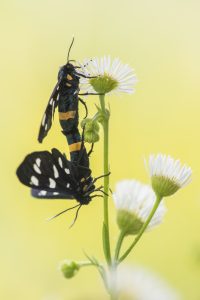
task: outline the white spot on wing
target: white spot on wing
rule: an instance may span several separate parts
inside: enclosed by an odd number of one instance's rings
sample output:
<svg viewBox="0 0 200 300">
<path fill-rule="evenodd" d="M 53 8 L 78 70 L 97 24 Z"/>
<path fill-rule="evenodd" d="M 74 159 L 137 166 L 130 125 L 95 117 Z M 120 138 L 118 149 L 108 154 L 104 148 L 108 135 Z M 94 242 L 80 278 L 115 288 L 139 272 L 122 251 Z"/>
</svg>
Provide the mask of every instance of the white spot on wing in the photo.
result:
<svg viewBox="0 0 200 300">
<path fill-rule="evenodd" d="M 30 184 L 37 186 L 39 185 L 39 181 L 38 178 L 34 177 L 36 176 L 31 176 L 31 179 Z"/>
<path fill-rule="evenodd" d="M 53 195 L 59 195 L 59 192 L 53 192 Z"/>
<path fill-rule="evenodd" d="M 56 100 L 58 101 L 60 96 L 58 93 Z"/>
<path fill-rule="evenodd" d="M 38 194 L 38 196 L 45 196 L 47 193 L 47 191 L 43 190 L 41 190 Z"/>
<path fill-rule="evenodd" d="M 68 188 L 70 188 L 70 184 L 68 182 L 66 186 Z"/>
<path fill-rule="evenodd" d="M 51 106 L 53 102 L 53 98 L 51 98 L 49 102 L 49 103 Z"/>
<path fill-rule="evenodd" d="M 47 123 L 45 126 L 45 130 L 47 130 Z"/>
<path fill-rule="evenodd" d="M 46 114 L 44 114 L 42 121 L 42 126 L 46 125 L 45 124 Z"/>
<path fill-rule="evenodd" d="M 61 157 L 59 157 L 58 160 L 58 162 L 61 168 L 63 168 L 63 163 Z"/>
<path fill-rule="evenodd" d="M 55 165 L 53 165 L 54 177 L 57 178 L 59 177 L 59 174 L 57 169 Z"/>
<path fill-rule="evenodd" d="M 37 165 L 38 164 L 34 164 L 33 166 L 33 170 L 34 169 L 36 173 L 41 174 L 41 171 Z"/>
<path fill-rule="evenodd" d="M 56 183 L 54 179 L 50 178 L 49 179 L 49 187 L 51 188 L 55 188 L 56 187 Z"/>
<path fill-rule="evenodd" d="M 37 158 L 36 161 L 37 166 L 40 167 L 41 161 L 41 159 L 39 158 Z"/>
<path fill-rule="evenodd" d="M 66 174 L 70 174 L 70 170 L 67 168 L 63 169 L 65 170 Z"/>
</svg>

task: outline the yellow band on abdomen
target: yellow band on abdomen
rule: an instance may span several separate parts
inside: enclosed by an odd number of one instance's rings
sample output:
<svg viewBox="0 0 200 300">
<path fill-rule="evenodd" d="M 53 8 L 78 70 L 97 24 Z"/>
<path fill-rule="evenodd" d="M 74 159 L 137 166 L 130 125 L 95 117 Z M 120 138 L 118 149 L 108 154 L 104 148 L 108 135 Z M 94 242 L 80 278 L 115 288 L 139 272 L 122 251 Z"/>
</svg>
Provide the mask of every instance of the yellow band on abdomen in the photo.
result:
<svg viewBox="0 0 200 300">
<path fill-rule="evenodd" d="M 81 142 L 79 142 L 69 145 L 69 150 L 70 152 L 79 151 L 81 148 Z"/>
<path fill-rule="evenodd" d="M 67 112 L 59 112 L 59 119 L 62 120 L 67 120 L 73 118 L 75 118 L 76 112 L 77 111 L 69 111 Z"/>
</svg>

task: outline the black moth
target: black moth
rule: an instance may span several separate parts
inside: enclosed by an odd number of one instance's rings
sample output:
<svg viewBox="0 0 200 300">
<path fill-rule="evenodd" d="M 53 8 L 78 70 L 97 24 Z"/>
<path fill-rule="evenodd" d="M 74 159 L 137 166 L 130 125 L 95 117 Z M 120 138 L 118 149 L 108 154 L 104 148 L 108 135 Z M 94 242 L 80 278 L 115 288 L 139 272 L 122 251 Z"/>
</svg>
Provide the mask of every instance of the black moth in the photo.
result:
<svg viewBox="0 0 200 300">
<path fill-rule="evenodd" d="M 72 208 L 78 207 L 77 213 L 82 205 L 87 205 L 93 198 L 98 196 L 102 197 L 102 195 L 92 193 L 99 191 L 103 193 L 102 186 L 95 188 L 95 182 L 100 178 L 106 176 L 104 175 L 94 179 L 91 176 L 91 171 L 89 168 L 81 166 L 68 160 L 60 151 L 54 148 L 51 152 L 46 151 L 34 152 L 28 154 L 18 168 L 16 173 L 19 180 L 25 185 L 31 188 L 32 196 L 43 199 L 76 199 L 79 203 L 79 204 L 64 211 L 54 216 L 54 218 Z"/>
<path fill-rule="evenodd" d="M 59 112 L 63 112 L 67 113 L 70 110 L 74 110 L 76 114 L 73 121 L 71 118 L 71 122 L 67 122 L 64 129 L 67 133 L 73 126 L 78 127 L 78 101 L 85 105 L 86 111 L 87 116 L 87 108 L 85 103 L 79 96 L 79 81 L 80 77 L 93 78 L 77 72 L 77 69 L 82 68 L 79 66 L 75 66 L 70 62 L 69 58 L 69 54 L 74 41 L 74 37 L 69 49 L 67 59 L 67 63 L 60 68 L 58 75 L 58 80 L 56 85 L 51 95 L 44 113 L 40 127 L 39 131 L 38 140 L 41 144 L 51 127 L 56 107 L 60 104 L 59 108 Z M 85 93 L 83 95 L 87 95 L 90 93 Z"/>
</svg>

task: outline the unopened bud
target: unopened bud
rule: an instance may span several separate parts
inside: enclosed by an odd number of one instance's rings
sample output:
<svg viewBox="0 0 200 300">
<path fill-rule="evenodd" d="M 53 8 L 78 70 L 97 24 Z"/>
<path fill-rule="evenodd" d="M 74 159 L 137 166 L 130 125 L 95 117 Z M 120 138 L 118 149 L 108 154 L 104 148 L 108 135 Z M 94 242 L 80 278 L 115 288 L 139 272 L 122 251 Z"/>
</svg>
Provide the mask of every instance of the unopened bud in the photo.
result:
<svg viewBox="0 0 200 300">
<path fill-rule="evenodd" d="M 84 141 L 90 143 L 94 143 L 98 141 L 99 141 L 99 133 L 98 135 L 99 129 L 99 125 L 97 121 L 89 118 L 85 118 L 87 119 L 82 120 L 81 125 L 82 129 L 84 126 Z"/>
<path fill-rule="evenodd" d="M 60 268 L 62 273 L 63 273 L 64 277 L 68 279 L 74 277 L 80 268 L 80 266 L 77 262 L 73 261 L 67 261 L 67 260 L 62 263 Z"/>
</svg>

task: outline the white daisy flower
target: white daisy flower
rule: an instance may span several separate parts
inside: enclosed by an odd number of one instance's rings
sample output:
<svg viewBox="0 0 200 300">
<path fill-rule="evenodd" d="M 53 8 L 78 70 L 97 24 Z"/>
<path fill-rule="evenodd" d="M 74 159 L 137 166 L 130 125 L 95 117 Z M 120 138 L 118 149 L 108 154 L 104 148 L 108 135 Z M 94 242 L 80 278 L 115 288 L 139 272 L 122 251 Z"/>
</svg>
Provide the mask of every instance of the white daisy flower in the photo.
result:
<svg viewBox="0 0 200 300">
<path fill-rule="evenodd" d="M 117 183 L 116 190 L 113 195 L 115 205 L 118 211 L 117 214 L 117 221 L 119 228 L 125 232 L 125 234 L 137 234 L 147 219 L 154 205 L 156 200 L 156 196 L 154 192 L 150 186 L 141 183 L 135 180 L 124 180 Z M 147 228 L 147 230 L 152 228 L 157 225 L 161 223 L 166 210 L 166 209 L 162 201 L 156 211 Z"/>
<path fill-rule="evenodd" d="M 80 65 L 84 74 L 88 76 L 96 76 L 96 78 L 83 78 L 81 77 L 80 81 L 82 89 L 88 92 L 106 93 L 114 92 L 119 93 L 128 93 L 130 94 L 134 92 L 134 87 L 137 81 L 136 77 L 133 70 L 130 66 L 126 64 L 122 64 L 122 62 L 116 57 L 112 62 L 110 56 L 105 56 L 101 58 L 94 58 L 90 60 L 84 60 Z"/>
<path fill-rule="evenodd" d="M 179 189 L 185 186 L 190 183 L 191 179 L 192 172 L 191 168 L 185 165 L 181 165 L 180 160 L 176 160 L 168 155 L 169 156 L 162 154 L 156 155 L 150 155 L 149 161 L 150 177 L 151 175 L 152 186 L 156 194 L 157 194 L 161 197 L 169 196 L 175 193 Z"/>
<path fill-rule="evenodd" d="M 109 279 L 109 285 L 111 289 L 116 290 L 116 288 L 120 299 L 139 300 L 181 300 L 180 295 L 163 280 L 152 272 L 146 269 L 136 265 L 134 266 L 120 266 L 117 274 L 111 272 L 111 276 Z"/>
</svg>

